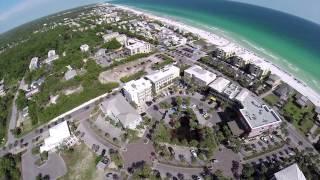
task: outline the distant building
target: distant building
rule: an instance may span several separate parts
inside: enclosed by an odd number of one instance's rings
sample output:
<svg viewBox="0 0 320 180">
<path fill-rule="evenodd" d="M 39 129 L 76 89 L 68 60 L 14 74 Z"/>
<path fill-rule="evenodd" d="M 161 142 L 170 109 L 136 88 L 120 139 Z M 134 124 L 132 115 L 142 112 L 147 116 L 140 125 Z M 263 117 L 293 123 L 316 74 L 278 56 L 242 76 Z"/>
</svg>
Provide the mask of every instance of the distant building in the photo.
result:
<svg viewBox="0 0 320 180">
<path fill-rule="evenodd" d="M 61 123 L 54 126 L 49 129 L 49 137 L 44 140 L 44 144 L 40 147 L 40 151 L 41 153 L 45 151 L 55 151 L 57 147 L 63 144 L 64 140 L 65 140 L 71 136 L 68 124 L 67 125 L 67 121 L 65 121 Z"/>
<path fill-rule="evenodd" d="M 259 78 L 265 73 L 263 69 L 262 69 L 258 66 L 255 64 L 249 64 L 249 73 L 254 76 L 254 77 Z"/>
<path fill-rule="evenodd" d="M 55 50 L 50 50 L 48 53 L 48 58 L 44 60 L 44 63 L 49 64 L 50 64 L 54 61 L 58 59 L 59 59 L 59 55 L 57 55 Z"/>
<path fill-rule="evenodd" d="M 126 99 L 130 102 L 134 102 L 137 106 L 141 108 L 146 101 L 151 101 L 152 99 L 152 85 L 150 81 L 142 78 L 141 78 L 137 80 L 133 80 L 126 83 L 123 88 Z"/>
<path fill-rule="evenodd" d="M 174 80 L 180 76 L 180 70 L 178 67 L 171 65 L 169 65 L 153 73 L 146 76 L 146 78 L 150 80 L 152 84 L 152 88 L 154 93 L 157 94 L 161 92 L 163 90 L 171 86 Z"/>
<path fill-rule="evenodd" d="M 127 41 L 127 44 L 125 48 L 127 53 L 130 55 L 133 55 L 143 53 L 150 53 L 151 51 L 151 45 L 149 43 L 142 41 L 134 39 L 131 39 Z"/>
<path fill-rule="evenodd" d="M 113 32 L 108 34 L 103 35 L 104 42 L 106 43 L 112 40 L 112 39 L 116 39 L 120 44 L 125 45 L 126 45 L 127 40 L 127 36 L 124 34 L 120 34 L 117 32 Z"/>
<path fill-rule="evenodd" d="M 81 52 L 88 52 L 89 50 L 89 45 L 85 44 L 81 45 L 80 48 Z"/>
<path fill-rule="evenodd" d="M 189 68 L 184 71 L 184 76 L 185 78 L 190 80 L 194 82 L 198 85 L 201 86 L 206 86 L 216 79 L 216 74 L 212 73 L 213 72 L 208 71 L 197 65 L 195 65 Z"/>
<path fill-rule="evenodd" d="M 29 70 L 32 71 L 37 69 L 38 67 L 39 69 L 39 60 L 38 62 L 39 58 L 37 57 L 33 57 L 30 62 L 29 66 Z"/>
<path fill-rule="evenodd" d="M 216 57 L 220 59 L 224 59 L 226 56 L 226 54 L 224 50 L 218 48 L 214 50 L 212 55 L 214 56 L 212 57 Z"/>
<path fill-rule="evenodd" d="M 3 78 L 0 82 L 0 97 L 2 97 L 6 95 L 6 93 L 4 84 L 4 80 Z"/>
<path fill-rule="evenodd" d="M 291 165 L 274 174 L 274 178 L 273 176 L 272 180 L 306 180 L 306 178 L 303 173 L 300 169 L 296 162 L 295 163 Z"/>
<path fill-rule="evenodd" d="M 67 81 L 73 79 L 76 75 L 77 77 L 77 71 L 73 69 L 71 69 L 67 71 L 64 76 L 64 79 Z"/>
<path fill-rule="evenodd" d="M 124 128 L 134 129 L 142 122 L 142 118 L 141 117 L 138 113 L 126 100 L 120 93 L 112 98 L 103 102 L 100 104 L 100 108 L 105 115 L 106 115 L 117 122 L 120 122 Z"/>
<path fill-rule="evenodd" d="M 279 127 L 282 121 L 280 117 L 278 116 L 274 110 L 270 108 L 266 105 L 259 99 L 248 90 L 244 89 L 236 96 L 236 100 L 240 105 L 241 106 L 239 111 L 240 115 L 240 119 L 245 128 L 247 132 L 249 137 L 253 137 L 259 135 L 264 132 L 270 132 L 274 130 L 275 128 Z"/>
</svg>

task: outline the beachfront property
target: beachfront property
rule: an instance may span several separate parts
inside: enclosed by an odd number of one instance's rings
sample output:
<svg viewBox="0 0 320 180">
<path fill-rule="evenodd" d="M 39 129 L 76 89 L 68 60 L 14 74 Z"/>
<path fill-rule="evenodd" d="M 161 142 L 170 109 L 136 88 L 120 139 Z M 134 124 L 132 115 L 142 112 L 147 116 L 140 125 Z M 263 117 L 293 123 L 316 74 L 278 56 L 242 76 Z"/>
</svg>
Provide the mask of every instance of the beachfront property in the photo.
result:
<svg viewBox="0 0 320 180">
<path fill-rule="evenodd" d="M 269 75 L 269 76 L 266 82 L 265 82 L 269 87 L 274 88 L 278 86 L 281 82 L 281 78 L 278 76 L 274 74 L 273 74 Z"/>
<path fill-rule="evenodd" d="M 33 57 L 30 62 L 29 66 L 29 70 L 32 71 L 37 69 L 38 67 L 39 69 L 39 58 L 37 57 Z"/>
<path fill-rule="evenodd" d="M 273 92 L 276 96 L 278 96 L 281 100 L 286 101 L 288 100 L 290 96 L 294 94 L 294 92 L 295 92 L 293 88 L 287 84 L 283 83 L 279 85 L 278 85 Z"/>
<path fill-rule="evenodd" d="M 80 48 L 81 52 L 88 52 L 89 50 L 89 45 L 85 44 L 81 45 Z"/>
<path fill-rule="evenodd" d="M 213 72 L 208 71 L 197 65 L 195 65 L 189 68 L 184 71 L 184 75 L 185 79 L 190 81 L 193 82 L 199 86 L 206 86 L 208 85 L 216 79 L 216 74 L 212 73 Z"/>
<path fill-rule="evenodd" d="M 140 40 L 134 39 L 130 39 L 127 41 L 127 45 L 125 47 L 127 54 L 132 55 L 143 53 L 150 53 L 151 51 L 151 44 L 148 43 Z"/>
<path fill-rule="evenodd" d="M 273 176 L 272 180 L 306 180 L 306 178 L 303 173 L 300 169 L 296 162 L 295 163 L 291 165 L 274 174 L 274 178 Z"/>
<path fill-rule="evenodd" d="M 143 108 L 146 101 L 151 101 L 152 99 L 152 85 L 150 81 L 143 78 L 140 78 L 140 79 L 127 82 L 123 87 L 123 91 L 124 95 L 129 102 L 133 102 L 138 108 L 139 109 Z"/>
<path fill-rule="evenodd" d="M 44 60 L 44 63 L 49 64 L 50 64 L 54 61 L 58 59 L 59 59 L 59 55 L 55 53 L 57 52 L 54 50 L 50 50 L 49 52 L 48 50 L 48 55 L 47 59 Z"/>
<path fill-rule="evenodd" d="M 113 97 L 110 99 L 104 101 L 100 104 L 100 108 L 103 113 L 108 117 L 112 119 L 117 122 L 120 122 L 123 127 L 125 128 L 134 129 L 142 122 L 142 118 L 141 117 L 138 113 L 121 94 L 117 94 L 117 95 Z"/>
<path fill-rule="evenodd" d="M 269 133 L 273 131 L 278 127 L 279 127 L 282 121 L 280 117 L 278 116 L 274 110 L 270 108 L 266 105 L 252 93 L 248 90 L 247 89 L 243 89 L 235 98 L 235 99 L 238 103 L 240 106 L 239 113 L 240 121 L 244 127 L 246 131 L 246 133 L 248 137 L 252 137 L 257 136 L 265 132 L 269 132 Z"/>
<path fill-rule="evenodd" d="M 63 122 L 54 126 L 49 129 L 49 137 L 48 137 L 44 140 L 44 144 L 41 146 L 40 147 L 40 151 L 41 153 L 45 151 L 49 152 L 50 151 L 55 151 L 57 147 L 58 147 L 63 144 L 64 141 L 71 136 L 69 128 L 67 121 L 63 121 Z"/>
<path fill-rule="evenodd" d="M 166 89 L 171 86 L 174 80 L 180 76 L 180 68 L 177 67 L 173 65 L 169 65 L 153 73 L 146 76 L 147 79 L 151 81 L 153 93 L 156 94 L 160 93 L 162 90 Z"/>
</svg>

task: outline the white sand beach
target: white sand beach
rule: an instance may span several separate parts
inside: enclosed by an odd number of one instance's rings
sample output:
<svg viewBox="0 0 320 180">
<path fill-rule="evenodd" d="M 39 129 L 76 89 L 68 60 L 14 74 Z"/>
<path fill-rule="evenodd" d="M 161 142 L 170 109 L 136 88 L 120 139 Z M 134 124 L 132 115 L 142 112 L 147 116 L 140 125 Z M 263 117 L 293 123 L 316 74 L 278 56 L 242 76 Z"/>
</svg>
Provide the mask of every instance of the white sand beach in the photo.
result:
<svg viewBox="0 0 320 180">
<path fill-rule="evenodd" d="M 291 86 L 297 91 L 305 96 L 309 98 L 312 103 L 317 106 L 320 106 L 320 94 L 308 86 L 303 82 L 295 77 L 291 74 L 283 70 L 279 67 L 271 62 L 257 55 L 253 52 L 239 45 L 232 41 L 225 39 L 225 38 L 210 32 L 194 27 L 187 25 L 177 21 L 162 17 L 156 16 L 152 14 L 134 9 L 124 6 L 120 5 L 116 5 L 116 7 L 133 12 L 140 15 L 144 15 L 152 19 L 158 20 L 169 25 L 175 26 L 185 31 L 188 31 L 197 35 L 208 42 L 218 46 L 218 47 L 223 49 L 227 52 L 231 53 L 233 52 L 244 59 L 249 61 L 257 65 L 266 70 L 270 70 L 272 74 L 278 75 L 283 81 Z"/>
</svg>

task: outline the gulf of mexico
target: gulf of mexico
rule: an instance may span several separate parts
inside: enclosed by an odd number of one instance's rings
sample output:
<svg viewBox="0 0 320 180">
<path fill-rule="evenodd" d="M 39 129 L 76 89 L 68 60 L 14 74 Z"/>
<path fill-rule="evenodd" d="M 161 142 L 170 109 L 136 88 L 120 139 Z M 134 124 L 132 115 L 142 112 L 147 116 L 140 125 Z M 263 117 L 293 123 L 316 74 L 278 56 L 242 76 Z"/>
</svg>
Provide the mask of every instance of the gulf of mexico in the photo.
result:
<svg viewBox="0 0 320 180">
<path fill-rule="evenodd" d="M 268 9 L 234 2 L 203 0 L 198 1 L 188 0 L 183 1 L 175 0 L 164 0 L 160 1 L 150 0 L 137 0 L 133 1 L 127 0 L 119 0 L 114 3 L 132 6 L 141 9 L 147 10 L 158 14 L 171 16 L 189 24 L 201 27 L 227 37 L 230 37 L 239 43 L 249 48 L 259 54 L 265 57 L 294 75 L 305 82 L 319 92 L 320 92 L 320 61 L 320 26 L 296 17 Z"/>
</svg>

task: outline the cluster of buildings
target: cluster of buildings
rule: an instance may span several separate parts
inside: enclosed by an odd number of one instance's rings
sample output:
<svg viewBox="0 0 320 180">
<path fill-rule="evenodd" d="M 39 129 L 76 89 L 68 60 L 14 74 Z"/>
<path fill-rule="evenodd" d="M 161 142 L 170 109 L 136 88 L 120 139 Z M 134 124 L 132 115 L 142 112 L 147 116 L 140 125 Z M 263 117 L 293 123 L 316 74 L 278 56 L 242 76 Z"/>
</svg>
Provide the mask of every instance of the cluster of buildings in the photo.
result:
<svg viewBox="0 0 320 180">
<path fill-rule="evenodd" d="M 145 103 L 152 100 L 155 95 L 166 89 L 171 86 L 176 78 L 179 77 L 180 70 L 177 66 L 169 65 L 160 70 L 156 71 L 153 73 L 137 80 L 133 80 L 126 83 L 123 87 L 123 97 L 120 93 L 111 99 L 105 101 L 100 104 L 100 109 L 104 114 L 117 122 L 120 122 L 124 128 L 134 129 L 141 123 L 142 119 L 139 113 L 145 112 L 146 105 Z"/>
<path fill-rule="evenodd" d="M 202 67 L 195 65 L 185 70 L 184 73 L 185 79 L 190 82 L 195 83 L 199 86 L 208 86 L 212 94 L 232 103 L 236 105 L 239 109 L 239 117 L 240 123 L 245 130 L 247 136 L 251 137 L 259 135 L 264 132 L 272 131 L 276 128 L 280 126 L 281 121 L 280 117 L 276 114 L 274 110 L 265 105 L 261 99 L 260 99 L 248 90 L 244 88 L 242 88 L 238 85 L 223 77 L 218 77 L 213 73 L 202 68 Z"/>
</svg>

